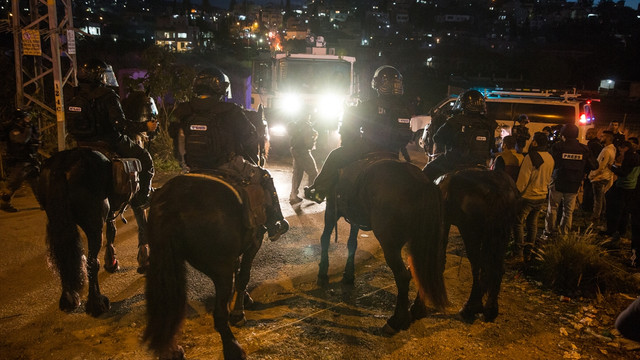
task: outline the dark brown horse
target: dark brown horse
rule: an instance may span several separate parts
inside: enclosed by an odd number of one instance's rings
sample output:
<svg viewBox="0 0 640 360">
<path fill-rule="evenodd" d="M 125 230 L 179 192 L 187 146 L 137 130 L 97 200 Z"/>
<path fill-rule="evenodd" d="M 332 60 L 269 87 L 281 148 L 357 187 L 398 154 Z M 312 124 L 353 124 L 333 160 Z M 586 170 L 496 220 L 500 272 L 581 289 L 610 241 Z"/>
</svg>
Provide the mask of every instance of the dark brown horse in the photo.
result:
<svg viewBox="0 0 640 360">
<path fill-rule="evenodd" d="M 331 232 L 339 216 L 344 216 L 352 225 L 348 244 L 349 254 L 343 279 L 344 283 L 353 283 L 354 257 L 357 244 L 358 228 L 371 229 L 381 245 L 387 263 L 394 275 L 398 292 L 394 314 L 387 322 L 384 331 L 395 332 L 408 328 L 412 320 L 426 316 L 426 308 L 420 294 L 427 297 L 433 305 L 440 309 L 447 305 L 447 297 L 443 277 L 444 264 L 443 259 L 441 195 L 437 187 L 426 178 L 419 168 L 412 164 L 393 160 L 380 160 L 365 168 L 358 177 L 350 191 L 351 195 L 348 206 L 336 205 L 336 194 L 332 194 L 328 197 L 324 231 L 321 240 L 321 259 L 317 282 L 324 286 L 328 281 L 328 249 Z M 412 270 L 415 275 L 420 291 L 409 311 L 409 303 L 408 294 L 411 275 L 402 258 L 402 250 L 406 243 L 412 260 Z M 337 193 L 344 197 L 347 193 L 341 193 L 339 182 Z"/>
<path fill-rule="evenodd" d="M 99 262 L 97 258 L 102 245 L 102 231 L 105 224 L 107 237 L 104 268 L 110 272 L 116 272 L 119 268 L 114 245 L 116 234 L 116 219 L 126 207 L 134 192 L 120 193 L 114 191 L 114 180 L 123 178 L 114 176 L 112 160 L 103 154 L 115 156 L 105 145 L 95 144 L 100 150 L 85 147 L 62 151 L 55 154 L 43 164 L 38 185 L 38 198 L 47 215 L 47 241 L 50 257 L 61 279 L 62 291 L 59 303 L 60 310 L 71 312 L 80 305 L 80 292 L 88 275 L 89 291 L 85 312 L 96 317 L 110 309 L 109 299 L 100 292 L 98 281 Z M 141 269 L 146 262 L 146 247 L 140 247 L 138 257 Z M 86 234 L 88 248 L 86 260 L 78 227 Z M 151 105 L 145 98 L 135 103 L 140 109 Z M 144 228 L 144 223 L 139 220 L 139 228 Z M 146 113 L 151 113 L 147 108 Z"/>
<path fill-rule="evenodd" d="M 498 315 L 498 297 L 504 270 L 504 258 L 510 235 L 516 221 L 518 203 L 520 197 L 512 178 L 504 171 L 490 171 L 476 168 L 459 171 L 446 175 L 440 183 L 445 205 L 445 225 L 444 240 L 448 240 L 450 226 L 455 225 L 459 230 L 465 245 L 466 253 L 471 265 L 473 282 L 469 298 L 459 313 L 465 321 L 472 322 L 477 314 L 483 313 L 485 321 L 493 321 Z M 485 306 L 482 298 L 487 295 Z"/>
<path fill-rule="evenodd" d="M 215 328 L 221 336 L 225 359 L 245 359 L 245 354 L 230 329 L 229 323 L 240 324 L 244 323 L 244 303 L 251 300 L 246 291 L 253 259 L 261 246 L 265 231 L 263 225 L 249 227 L 244 221 L 243 200 L 235 189 L 220 179 L 206 175 L 182 175 L 172 179 L 154 194 L 149 212 L 146 235 L 149 241 L 151 253 L 149 269 L 147 273 L 146 291 L 148 322 L 144 337 L 153 351 L 163 359 L 182 359 L 184 352 L 177 344 L 175 338 L 185 315 L 187 297 L 185 268 L 186 262 L 209 277 L 214 282 L 216 297 L 215 308 L 213 314 Z M 229 305 L 231 298 L 236 299 L 229 314 Z"/>
</svg>

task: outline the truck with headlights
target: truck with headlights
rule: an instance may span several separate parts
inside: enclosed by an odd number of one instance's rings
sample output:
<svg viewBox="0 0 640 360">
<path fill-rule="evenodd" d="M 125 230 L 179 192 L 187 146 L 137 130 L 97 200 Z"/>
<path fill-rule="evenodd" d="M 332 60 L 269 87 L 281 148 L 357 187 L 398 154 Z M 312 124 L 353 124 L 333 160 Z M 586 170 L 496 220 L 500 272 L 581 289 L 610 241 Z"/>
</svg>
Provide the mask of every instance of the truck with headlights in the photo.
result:
<svg viewBox="0 0 640 360">
<path fill-rule="evenodd" d="M 299 54 L 276 54 L 269 59 L 254 61 L 252 76 L 252 107 L 257 108 L 260 104 L 264 107 L 270 135 L 272 151 L 280 152 L 288 148 L 289 137 L 287 133 L 287 124 L 298 119 L 310 119 L 319 135 L 316 147 L 320 150 L 324 148 L 329 151 L 339 145 L 338 129 L 346 106 L 353 104 L 356 100 L 357 83 L 354 71 L 355 57 L 327 54 L 327 48 L 307 48 L 312 50 L 311 53 Z"/>
</svg>

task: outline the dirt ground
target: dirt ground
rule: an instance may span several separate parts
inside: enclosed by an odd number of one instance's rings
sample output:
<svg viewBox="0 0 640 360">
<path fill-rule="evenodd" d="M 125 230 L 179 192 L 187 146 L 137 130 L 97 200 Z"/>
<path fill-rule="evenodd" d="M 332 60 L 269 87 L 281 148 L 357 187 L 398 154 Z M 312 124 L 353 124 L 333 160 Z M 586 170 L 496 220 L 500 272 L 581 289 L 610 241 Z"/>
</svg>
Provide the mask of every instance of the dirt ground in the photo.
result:
<svg viewBox="0 0 640 360">
<path fill-rule="evenodd" d="M 620 293 L 597 299 L 566 298 L 542 288 L 540 284 L 524 277 L 514 264 L 508 264 L 500 297 L 500 315 L 493 324 L 478 320 L 470 325 L 457 318 L 457 311 L 467 298 L 471 283 L 470 268 L 457 232 L 453 231 L 448 250 L 446 284 L 451 305 L 445 312 L 435 312 L 394 336 L 385 336 L 381 330 L 395 303 L 395 283 L 372 232 L 361 232 L 356 260 L 356 283 L 354 287 L 343 287 L 340 282 L 346 255 L 347 224 L 340 222 L 340 241 L 331 244 L 331 283 L 327 289 L 317 288 L 316 279 L 323 206 L 304 201 L 301 207 L 291 208 L 283 195 L 289 190 L 278 189 L 292 229 L 276 243 L 265 242 L 255 261 L 250 288 L 255 305 L 246 312 L 247 323 L 241 328 L 231 328 L 250 359 L 541 359 L 640 359 L 640 344 L 621 339 L 612 328 L 617 314 L 637 297 L 637 293 Z M 112 275 L 101 270 L 99 277 L 102 292 L 111 298 L 111 310 L 98 318 L 88 317 L 82 307 L 70 315 L 58 310 L 59 280 L 47 266 L 44 238 L 45 216 L 38 208 L 29 190 L 23 189 L 14 204 L 23 211 L 14 214 L 0 213 L 0 242 L 4 245 L 0 262 L 0 359 L 154 359 L 139 341 L 145 325 L 144 277 L 136 273 L 136 226 L 131 213 L 127 213 L 128 225 L 119 224 L 116 246 L 122 270 Z M 211 281 L 195 271 L 189 271 L 189 310 L 178 342 L 185 348 L 187 359 L 222 359 L 220 338 L 213 330 L 212 310 L 215 296 Z M 291 170 L 283 167 L 271 171 L 277 179 L 288 179 Z M 412 287 L 411 298 L 416 295 Z"/>
</svg>

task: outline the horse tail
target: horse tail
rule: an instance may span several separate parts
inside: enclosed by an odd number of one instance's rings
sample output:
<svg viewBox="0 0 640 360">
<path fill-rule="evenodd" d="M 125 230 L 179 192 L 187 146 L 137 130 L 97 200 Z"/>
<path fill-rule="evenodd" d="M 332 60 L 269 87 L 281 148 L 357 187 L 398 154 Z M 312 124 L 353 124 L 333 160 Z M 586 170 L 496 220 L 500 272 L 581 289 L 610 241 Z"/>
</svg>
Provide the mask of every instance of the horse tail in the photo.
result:
<svg viewBox="0 0 640 360">
<path fill-rule="evenodd" d="M 426 296 L 437 309 L 444 309 L 448 304 L 448 299 L 444 281 L 444 272 L 446 244 L 443 234 L 443 212 L 442 195 L 436 185 L 425 179 L 423 196 L 420 200 L 421 207 L 417 212 L 420 217 L 416 222 L 420 224 L 416 229 L 416 233 L 409 242 L 409 250 L 411 254 L 410 261 L 411 272 L 418 285 L 420 295 L 424 300 Z"/>
<path fill-rule="evenodd" d="M 179 218 L 167 211 L 168 203 L 161 199 L 163 190 L 167 190 L 165 185 L 158 193 L 149 211 L 145 236 L 150 248 L 149 268 L 146 277 L 147 326 L 143 336 L 143 341 L 148 342 L 149 348 L 158 354 L 162 353 L 171 347 L 174 342 L 174 338 L 180 327 L 185 316 L 186 302 L 186 272 L 184 254 L 176 242 L 182 229 L 174 220 Z"/>
<path fill-rule="evenodd" d="M 66 171 L 60 157 L 64 154 L 50 160 L 41 177 L 41 184 L 40 188 L 45 192 L 39 196 L 46 197 L 43 202 L 48 220 L 46 240 L 49 252 L 49 260 L 55 267 L 61 279 L 63 289 L 76 292 L 80 291 L 84 285 L 86 277 L 86 267 L 83 258 L 84 253 L 78 228 L 74 220 L 69 199 L 69 186 L 66 175 Z"/>
</svg>

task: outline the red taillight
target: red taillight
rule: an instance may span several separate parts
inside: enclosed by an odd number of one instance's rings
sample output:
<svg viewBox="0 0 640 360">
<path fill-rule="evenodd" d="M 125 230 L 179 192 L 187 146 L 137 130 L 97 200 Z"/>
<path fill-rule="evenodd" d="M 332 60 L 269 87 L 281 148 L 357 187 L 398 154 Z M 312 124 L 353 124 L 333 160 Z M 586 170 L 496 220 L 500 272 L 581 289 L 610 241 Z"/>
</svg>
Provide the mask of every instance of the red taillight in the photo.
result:
<svg viewBox="0 0 640 360">
<path fill-rule="evenodd" d="M 586 125 L 588 122 L 588 121 L 585 114 L 584 113 L 580 115 L 579 123 L 582 125 Z"/>
</svg>

